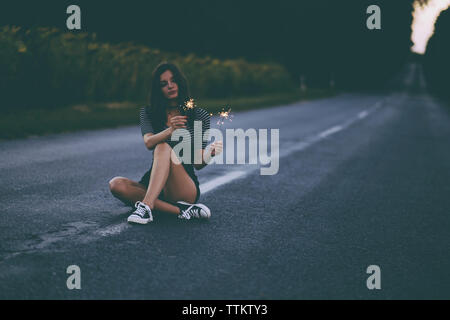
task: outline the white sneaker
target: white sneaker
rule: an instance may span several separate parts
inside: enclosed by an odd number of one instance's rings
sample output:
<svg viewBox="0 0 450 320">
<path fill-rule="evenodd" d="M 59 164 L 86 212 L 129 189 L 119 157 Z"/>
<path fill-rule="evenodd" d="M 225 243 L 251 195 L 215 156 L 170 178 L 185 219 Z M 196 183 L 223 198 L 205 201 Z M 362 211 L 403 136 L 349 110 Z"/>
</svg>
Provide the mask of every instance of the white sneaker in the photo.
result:
<svg viewBox="0 0 450 320">
<path fill-rule="evenodd" d="M 177 201 L 177 205 L 180 209 L 181 212 L 178 218 L 188 220 L 192 218 L 205 219 L 206 219 L 210 218 L 211 214 L 210 209 L 206 206 L 202 204 L 192 204 L 185 202 L 181 201 Z"/>
<path fill-rule="evenodd" d="M 129 223 L 146 224 L 153 221 L 152 212 L 149 206 L 144 203 L 138 200 L 135 204 L 136 210 L 129 216 L 127 220 Z"/>
</svg>

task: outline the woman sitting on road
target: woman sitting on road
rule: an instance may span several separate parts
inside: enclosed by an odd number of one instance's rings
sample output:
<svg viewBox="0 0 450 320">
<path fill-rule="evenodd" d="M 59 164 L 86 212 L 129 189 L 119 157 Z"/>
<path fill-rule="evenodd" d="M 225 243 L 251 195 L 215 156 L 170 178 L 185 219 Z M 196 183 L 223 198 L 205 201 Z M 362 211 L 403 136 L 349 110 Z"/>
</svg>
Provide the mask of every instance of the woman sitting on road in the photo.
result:
<svg viewBox="0 0 450 320">
<path fill-rule="evenodd" d="M 176 214 L 180 219 L 203 218 L 210 218 L 210 210 L 206 205 L 196 203 L 200 196 L 199 183 L 193 168 L 198 170 L 206 166 L 210 159 L 222 151 L 222 142 L 212 143 L 208 151 L 205 151 L 206 141 L 202 141 L 201 149 L 194 150 L 194 143 L 191 144 L 191 151 L 192 159 L 195 152 L 201 153 L 202 164 L 196 164 L 192 161 L 185 163 L 180 160 L 172 149 L 179 141 L 171 141 L 172 134 L 175 130 L 183 128 L 189 131 L 192 142 L 194 141 L 194 121 L 202 121 L 202 133 L 210 128 L 210 116 L 205 110 L 198 107 L 185 111 L 184 105 L 190 98 L 187 80 L 177 66 L 171 63 L 163 62 L 153 71 L 149 105 L 140 109 L 140 122 L 144 143 L 149 150 L 153 150 L 153 159 L 151 167 L 138 182 L 122 177 L 115 177 L 109 183 L 112 194 L 117 198 L 127 204 L 134 204 L 136 209 L 128 218 L 128 222 L 133 223 L 146 224 L 153 220 L 152 210 L 156 210 Z"/>
</svg>

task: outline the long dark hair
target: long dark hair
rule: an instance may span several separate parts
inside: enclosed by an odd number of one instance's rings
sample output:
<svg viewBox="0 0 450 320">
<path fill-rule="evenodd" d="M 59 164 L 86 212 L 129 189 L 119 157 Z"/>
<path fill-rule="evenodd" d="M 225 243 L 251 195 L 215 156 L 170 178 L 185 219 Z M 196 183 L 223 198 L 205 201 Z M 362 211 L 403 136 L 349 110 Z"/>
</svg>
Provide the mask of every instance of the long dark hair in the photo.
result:
<svg viewBox="0 0 450 320">
<path fill-rule="evenodd" d="M 163 95 L 160 84 L 160 75 L 169 69 L 173 73 L 174 80 L 177 84 L 178 88 L 177 106 L 182 114 L 185 114 L 183 107 L 186 102 L 191 98 L 188 83 L 185 76 L 177 65 L 164 61 L 155 68 L 152 74 L 151 88 L 149 95 L 149 102 L 147 106 L 147 111 L 150 116 L 152 125 L 156 132 L 162 131 L 166 121 L 166 110 L 168 106 L 168 99 Z"/>
</svg>

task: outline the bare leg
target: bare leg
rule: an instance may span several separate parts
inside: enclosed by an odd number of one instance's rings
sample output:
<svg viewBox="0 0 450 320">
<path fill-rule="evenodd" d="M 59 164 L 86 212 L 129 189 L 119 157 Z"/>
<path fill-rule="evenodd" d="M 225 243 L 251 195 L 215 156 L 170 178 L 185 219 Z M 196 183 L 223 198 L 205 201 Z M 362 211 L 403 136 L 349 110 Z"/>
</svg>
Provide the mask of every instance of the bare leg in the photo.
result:
<svg viewBox="0 0 450 320">
<path fill-rule="evenodd" d="M 146 191 L 145 186 L 139 183 L 127 178 L 123 177 L 115 177 L 109 181 L 110 190 L 114 197 L 115 197 L 123 202 L 128 205 L 132 205 L 138 201 L 142 201 L 145 195 Z"/>
<path fill-rule="evenodd" d="M 157 198 L 163 189 L 169 200 L 173 202 L 180 201 L 194 202 L 197 195 L 197 190 L 194 183 L 168 144 L 162 143 L 157 145 L 154 152 L 154 159 L 152 171 L 150 178 L 149 186 L 146 191 L 145 186 L 126 178 L 120 177 L 116 177 L 110 181 L 110 188 L 113 195 L 125 203 L 132 204 L 137 201 L 141 201 L 147 204 L 150 208 L 179 215 L 180 211 L 178 207 Z"/>
<path fill-rule="evenodd" d="M 180 213 L 179 208 L 167 202 L 159 200 L 157 198 L 163 189 L 168 198 L 168 199 L 174 202 L 182 200 L 190 202 L 194 202 L 197 194 L 197 190 L 193 181 L 189 176 L 170 146 L 166 143 L 160 143 L 155 148 L 153 166 L 147 191 L 143 200 L 151 209 L 156 208 L 156 209 L 172 213 L 178 214 Z"/>
<path fill-rule="evenodd" d="M 109 182 L 111 193 L 118 199 L 128 205 L 133 205 L 138 201 L 142 201 L 144 198 L 147 191 L 146 187 L 143 185 L 130 179 L 123 177 L 115 177 Z M 180 214 L 179 208 L 170 204 L 159 199 L 155 199 L 154 208 L 157 210 L 175 214 Z"/>
<path fill-rule="evenodd" d="M 170 167 L 170 162 L 171 150 L 170 146 L 166 143 L 160 143 L 155 147 L 154 152 L 154 156 L 152 169 L 150 177 L 149 186 L 145 195 L 142 201 L 148 205 L 152 210 L 154 207 L 155 201 L 163 189 L 167 181 L 169 175 Z"/>
</svg>

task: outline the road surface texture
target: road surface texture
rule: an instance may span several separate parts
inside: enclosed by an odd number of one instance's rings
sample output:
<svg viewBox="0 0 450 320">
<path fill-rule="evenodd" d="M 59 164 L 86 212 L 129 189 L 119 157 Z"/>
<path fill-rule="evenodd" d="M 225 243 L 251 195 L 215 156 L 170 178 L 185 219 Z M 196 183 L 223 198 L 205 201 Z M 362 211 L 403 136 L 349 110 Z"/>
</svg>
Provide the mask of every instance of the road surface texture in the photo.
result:
<svg viewBox="0 0 450 320">
<path fill-rule="evenodd" d="M 279 129 L 280 166 L 276 175 L 261 175 L 257 165 L 213 165 L 197 172 L 203 193 L 200 201 L 211 208 L 212 216 L 209 221 L 183 221 L 164 214 L 155 214 L 153 223 L 143 226 L 127 225 L 126 219 L 131 209 L 112 197 L 107 182 L 116 175 L 138 180 L 150 165 L 151 152 L 145 149 L 138 126 L 63 134 L 0 142 L 0 298 L 5 299 L 414 299 L 450 298 L 450 115 L 447 108 L 427 92 L 420 65 L 409 65 L 402 77 L 402 86 L 385 94 L 344 93 L 330 98 L 238 113 L 220 128 L 256 128 Z M 66 268 L 75 264 L 81 269 L 81 290 L 68 290 Z M 366 284 L 369 265 L 379 265 L 381 273 L 381 290 L 369 290 Z"/>
</svg>

